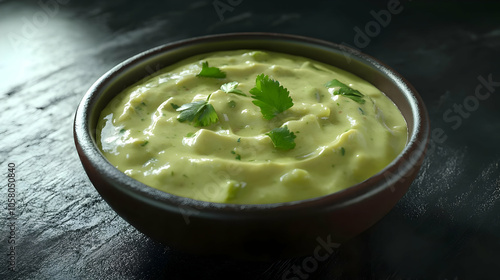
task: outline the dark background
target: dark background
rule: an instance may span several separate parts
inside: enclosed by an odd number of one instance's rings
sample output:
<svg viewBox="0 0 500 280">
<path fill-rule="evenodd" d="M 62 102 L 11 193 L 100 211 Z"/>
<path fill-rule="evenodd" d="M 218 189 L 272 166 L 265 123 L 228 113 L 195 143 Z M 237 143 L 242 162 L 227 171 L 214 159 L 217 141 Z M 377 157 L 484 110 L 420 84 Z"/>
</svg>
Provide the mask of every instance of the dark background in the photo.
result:
<svg viewBox="0 0 500 280">
<path fill-rule="evenodd" d="M 0 205 L 0 279 L 305 279 L 392 279 L 409 278 L 454 279 L 498 279 L 500 260 L 500 51 L 500 1 L 401 1 L 399 12 L 363 43 L 356 39 L 357 29 L 364 30 L 391 1 L 233 1 L 232 9 L 218 14 L 214 4 L 227 1 L 109 1 L 44 0 L 40 1 L 0 1 L 0 170 L 1 176 Z M 114 213 L 99 196 L 88 179 L 79 161 L 72 139 L 72 121 L 77 105 L 90 85 L 109 69 L 130 56 L 159 45 L 196 36 L 240 31 L 259 31 L 297 34 L 350 45 L 381 60 L 407 78 L 421 94 L 431 117 L 432 135 L 429 151 L 420 173 L 408 192 L 390 213 L 365 233 L 342 245 L 313 271 L 301 276 L 292 271 L 293 266 L 302 267 L 303 258 L 266 262 L 248 262 L 222 258 L 193 256 L 171 250 L 141 234 Z M 8 163 L 14 163 L 16 176 L 15 237 L 16 272 L 9 271 L 10 239 L 7 183 Z M 481 77 L 495 81 L 490 88 L 483 87 L 480 93 L 488 96 L 479 100 L 474 96 Z M 291 270 L 288 278 L 282 275 Z"/>
</svg>

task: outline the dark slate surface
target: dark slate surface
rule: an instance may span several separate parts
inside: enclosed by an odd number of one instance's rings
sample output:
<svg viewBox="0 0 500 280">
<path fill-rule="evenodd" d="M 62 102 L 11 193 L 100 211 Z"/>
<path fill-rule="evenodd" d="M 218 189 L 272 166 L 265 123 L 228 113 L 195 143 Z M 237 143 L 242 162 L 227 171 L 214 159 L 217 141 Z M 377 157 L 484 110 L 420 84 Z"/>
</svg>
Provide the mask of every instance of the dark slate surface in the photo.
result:
<svg viewBox="0 0 500 280">
<path fill-rule="evenodd" d="M 0 196 L 0 279 L 339 279 L 368 278 L 497 279 L 500 262 L 500 65 L 500 6 L 498 2 L 472 1 L 468 2 L 402 1 L 385 26 L 376 29 L 373 13 L 387 8 L 395 0 L 354 2 L 314 1 L 257 1 L 243 0 L 195 1 L 110 1 L 42 0 L 38 1 L 0 1 L 0 165 L 2 177 Z M 262 31 L 298 34 L 350 45 L 383 61 L 407 78 L 421 94 L 428 108 L 433 130 L 430 149 L 421 171 L 408 193 L 387 216 L 365 233 L 342 245 L 308 274 L 302 264 L 309 264 L 306 258 L 266 262 L 249 262 L 220 258 L 193 256 L 173 251 L 141 234 L 115 214 L 99 196 L 89 181 L 78 159 L 72 139 L 72 121 L 76 107 L 84 93 L 99 76 L 121 61 L 137 53 L 162 44 L 195 36 L 239 31 Z M 9 232 L 12 222 L 8 200 L 8 163 L 15 163 L 15 237 Z M 218 15 L 213 3 L 232 3 L 234 7 Z M 364 30 L 372 27 L 369 41 L 356 37 L 356 28 Z M 15 273 L 9 270 L 9 255 L 15 239 Z M 482 78 L 493 82 L 478 91 L 480 99 L 474 96 Z"/>
</svg>

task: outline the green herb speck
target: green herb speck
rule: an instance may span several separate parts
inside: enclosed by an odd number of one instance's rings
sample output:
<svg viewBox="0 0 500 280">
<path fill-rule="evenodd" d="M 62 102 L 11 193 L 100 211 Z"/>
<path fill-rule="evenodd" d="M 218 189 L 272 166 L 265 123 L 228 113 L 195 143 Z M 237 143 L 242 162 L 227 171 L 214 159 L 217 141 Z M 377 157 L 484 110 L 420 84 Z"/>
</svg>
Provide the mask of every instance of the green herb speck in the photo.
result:
<svg viewBox="0 0 500 280">
<path fill-rule="evenodd" d="M 346 155 L 345 154 L 345 148 L 343 147 L 341 147 L 340 150 L 342 156 Z"/>
<path fill-rule="evenodd" d="M 149 142 L 150 141 L 146 141 L 142 143 L 141 146 L 143 146 L 143 147 L 147 145 Z"/>
<path fill-rule="evenodd" d="M 317 102 L 320 103 L 321 103 L 321 99 L 322 95 L 317 91 L 315 91 L 314 96 Z"/>
</svg>

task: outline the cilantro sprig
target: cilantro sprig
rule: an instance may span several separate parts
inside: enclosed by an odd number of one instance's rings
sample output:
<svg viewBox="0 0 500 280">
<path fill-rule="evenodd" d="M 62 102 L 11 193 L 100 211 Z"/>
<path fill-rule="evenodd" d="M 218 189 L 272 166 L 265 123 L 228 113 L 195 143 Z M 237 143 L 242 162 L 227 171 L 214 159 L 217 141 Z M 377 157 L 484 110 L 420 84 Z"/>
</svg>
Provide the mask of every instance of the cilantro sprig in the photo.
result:
<svg viewBox="0 0 500 280">
<path fill-rule="evenodd" d="M 349 98 L 358 103 L 363 104 L 365 103 L 364 96 L 362 93 L 357 90 L 353 89 L 347 85 L 337 80 L 338 79 L 333 79 L 324 85 L 328 88 L 335 87 L 339 87 L 332 93 L 335 95 L 342 95 Z"/>
<path fill-rule="evenodd" d="M 289 95 L 289 91 L 285 88 L 278 83 L 280 82 L 270 79 L 267 75 L 261 74 L 256 77 L 256 83 L 255 87 L 250 90 L 250 94 L 252 94 L 253 102 L 256 106 L 260 107 L 262 114 L 265 119 L 269 120 L 273 118 L 280 113 L 288 109 L 293 106 L 293 100 Z"/>
<path fill-rule="evenodd" d="M 196 75 L 199 77 L 218 78 L 224 78 L 226 77 L 226 73 L 220 70 L 219 68 L 215 67 L 209 67 L 208 62 L 206 61 L 202 63 L 202 69 L 199 74 Z"/>
<path fill-rule="evenodd" d="M 211 93 L 206 100 L 197 101 L 190 103 L 185 104 L 177 108 L 176 111 L 182 112 L 177 117 L 178 121 L 182 122 L 187 121 L 192 122 L 194 126 L 207 126 L 214 123 L 218 122 L 218 116 L 213 106 L 210 104 L 208 102 L 211 96 Z"/>
<path fill-rule="evenodd" d="M 293 149 L 296 145 L 295 141 L 293 140 L 297 137 L 294 133 L 289 131 L 286 125 L 272 130 L 268 133 L 266 133 L 271 139 L 273 143 L 274 147 L 275 147 L 282 150 L 288 150 Z"/>
<path fill-rule="evenodd" d="M 242 90 L 237 89 L 239 83 L 235 81 L 227 83 L 221 85 L 221 90 L 225 92 L 226 93 L 232 93 L 243 96 L 248 96 L 241 91 Z"/>
<path fill-rule="evenodd" d="M 270 120 L 280 113 L 288 109 L 294 105 L 293 101 L 288 90 L 282 86 L 279 82 L 269 78 L 267 75 L 261 74 L 256 77 L 256 86 L 249 91 L 253 99 L 252 103 L 259 107 L 264 118 Z M 218 116 L 213 106 L 209 104 L 210 94 L 206 100 L 197 101 L 185 104 L 180 107 L 172 103 L 172 108 L 181 113 L 176 118 L 181 122 L 189 121 L 195 126 L 206 126 L 218 122 Z M 265 134 L 270 137 L 275 148 L 282 150 L 289 150 L 295 148 L 295 141 L 296 135 L 288 130 L 287 125 L 273 129 Z M 206 61 L 202 65 L 202 70 L 197 76 L 202 77 L 221 78 L 225 78 L 226 74 L 216 67 L 209 67 Z M 239 83 L 235 81 L 223 84 L 220 88 L 223 92 L 247 96 L 241 90 L 237 89 Z"/>
</svg>

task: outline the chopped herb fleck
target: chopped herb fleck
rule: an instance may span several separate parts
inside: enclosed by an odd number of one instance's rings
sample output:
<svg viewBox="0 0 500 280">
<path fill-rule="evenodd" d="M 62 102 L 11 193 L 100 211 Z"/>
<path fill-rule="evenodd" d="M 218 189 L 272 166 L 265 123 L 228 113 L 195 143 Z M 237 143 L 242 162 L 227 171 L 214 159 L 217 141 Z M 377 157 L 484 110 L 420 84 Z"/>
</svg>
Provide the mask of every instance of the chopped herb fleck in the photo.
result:
<svg viewBox="0 0 500 280">
<path fill-rule="evenodd" d="M 219 68 L 215 67 L 209 67 L 208 62 L 206 61 L 202 63 L 202 69 L 200 73 L 196 75 L 199 77 L 218 78 L 224 78 L 226 77 L 226 73 L 220 70 Z"/>
<path fill-rule="evenodd" d="M 235 81 L 232 82 L 224 84 L 221 86 L 221 90 L 227 93 L 232 93 L 243 96 L 247 96 L 241 90 L 237 89 L 239 83 Z"/>
<path fill-rule="evenodd" d="M 363 104 L 365 103 L 365 100 L 363 99 L 364 95 L 360 92 L 337 80 L 338 79 L 334 79 L 325 84 L 326 88 L 339 87 L 332 93 L 335 95 L 342 95 L 349 98 L 358 103 Z"/>
<path fill-rule="evenodd" d="M 285 150 L 289 150 L 294 148 L 296 144 L 294 140 L 296 137 L 294 133 L 289 131 L 287 126 L 285 124 L 285 126 L 273 129 L 269 133 L 265 133 L 271 138 L 274 146 L 279 149 Z"/>
<path fill-rule="evenodd" d="M 361 107 L 358 107 L 358 108 L 362 115 L 365 115 L 365 113 Z"/>
<path fill-rule="evenodd" d="M 342 156 L 346 155 L 345 154 L 345 148 L 343 147 L 341 147 L 340 150 Z"/>
<path fill-rule="evenodd" d="M 241 160 L 241 155 L 237 154 L 235 158 L 237 160 Z"/>
<path fill-rule="evenodd" d="M 197 101 L 190 103 L 184 104 L 175 111 L 182 112 L 177 116 L 178 121 L 182 122 L 187 121 L 191 122 L 196 126 L 207 126 L 214 123 L 218 122 L 218 116 L 213 106 L 210 104 L 208 102 L 211 96 L 211 93 L 206 100 Z"/>
<path fill-rule="evenodd" d="M 237 141 L 238 143 L 241 142 L 241 138 L 238 138 Z"/>
<path fill-rule="evenodd" d="M 149 142 L 150 141 L 146 141 L 142 143 L 141 146 L 146 146 Z"/>
<path fill-rule="evenodd" d="M 127 130 L 125 129 L 124 128 L 120 130 L 119 133 L 123 133 Z"/>
<path fill-rule="evenodd" d="M 176 104 L 172 103 L 171 104 L 172 108 L 175 110 L 177 110 L 180 106 Z"/>
<path fill-rule="evenodd" d="M 315 91 L 314 96 L 315 94 L 315 98 L 318 103 L 321 103 L 321 97 L 322 97 L 320 93 L 317 91 Z"/>
</svg>

